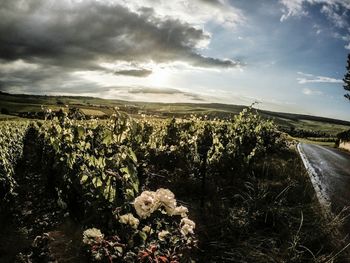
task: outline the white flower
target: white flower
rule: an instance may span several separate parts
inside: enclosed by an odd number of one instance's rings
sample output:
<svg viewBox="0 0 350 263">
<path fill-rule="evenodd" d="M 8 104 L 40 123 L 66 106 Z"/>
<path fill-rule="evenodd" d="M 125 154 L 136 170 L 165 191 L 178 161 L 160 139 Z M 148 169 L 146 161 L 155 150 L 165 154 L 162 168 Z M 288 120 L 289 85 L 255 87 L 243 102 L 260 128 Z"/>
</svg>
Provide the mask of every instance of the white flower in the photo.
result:
<svg viewBox="0 0 350 263">
<path fill-rule="evenodd" d="M 169 189 L 160 188 L 156 192 L 150 191 L 144 191 L 140 196 L 135 199 L 134 204 L 135 210 L 139 217 L 144 218 L 148 217 L 155 211 L 160 207 L 164 207 L 166 212 L 169 216 L 176 215 L 180 215 L 183 217 L 187 217 L 188 210 L 186 207 L 182 206 L 177 207 L 177 203 L 174 195 Z"/>
<path fill-rule="evenodd" d="M 131 226 L 132 228 L 137 229 L 137 228 L 139 224 L 139 220 L 132 215 L 134 214 L 129 213 L 124 215 L 123 215 L 119 217 L 119 222 L 123 224 L 127 224 Z"/>
<path fill-rule="evenodd" d="M 146 233 L 151 233 L 152 231 L 151 227 L 147 226 L 146 226 L 142 228 L 142 231 Z"/>
<path fill-rule="evenodd" d="M 95 259 L 95 260 L 100 261 L 102 258 L 102 256 L 100 252 L 98 251 L 97 253 L 93 253 L 93 255 Z"/>
<path fill-rule="evenodd" d="M 172 215 L 181 215 L 181 217 L 187 217 L 188 209 L 186 207 L 182 206 L 179 206 L 175 208 Z"/>
<path fill-rule="evenodd" d="M 136 198 L 134 202 L 134 207 L 138 216 L 141 218 L 146 218 L 150 216 L 153 212 L 159 208 L 159 203 L 157 198 L 156 197 L 156 193 L 151 191 L 145 191 L 141 193 L 141 195 Z"/>
<path fill-rule="evenodd" d="M 173 145 L 172 146 L 171 144 L 170 149 L 171 152 L 176 151 L 177 147 Z"/>
<path fill-rule="evenodd" d="M 190 234 L 194 234 L 195 224 L 193 221 L 187 218 L 183 218 L 180 223 L 181 230 L 179 231 L 183 234 L 181 235 L 187 236 L 190 232 Z"/>
<path fill-rule="evenodd" d="M 166 236 L 170 234 L 169 231 L 162 230 L 162 231 L 158 233 L 158 239 L 162 241 L 164 241 Z"/>
<path fill-rule="evenodd" d="M 104 236 L 99 229 L 95 228 L 91 228 L 86 230 L 83 232 L 83 243 L 88 244 L 92 244 L 94 242 L 99 242 L 102 238 L 103 240 Z"/>
<path fill-rule="evenodd" d="M 174 210 L 175 209 L 177 204 L 176 201 L 175 196 L 170 190 L 162 188 L 161 188 L 156 191 L 156 197 L 159 201 L 164 207 L 168 215 L 172 215 Z"/>
</svg>

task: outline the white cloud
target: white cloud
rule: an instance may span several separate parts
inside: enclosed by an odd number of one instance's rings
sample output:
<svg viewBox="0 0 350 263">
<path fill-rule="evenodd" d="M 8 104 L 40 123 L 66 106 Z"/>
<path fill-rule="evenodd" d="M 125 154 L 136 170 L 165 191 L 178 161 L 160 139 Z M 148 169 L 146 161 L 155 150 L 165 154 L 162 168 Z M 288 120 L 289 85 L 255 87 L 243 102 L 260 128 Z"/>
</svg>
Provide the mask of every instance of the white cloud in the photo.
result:
<svg viewBox="0 0 350 263">
<path fill-rule="evenodd" d="M 347 28 L 349 24 L 348 23 L 346 15 L 342 14 L 339 14 L 336 10 L 337 8 L 333 6 L 329 5 L 323 5 L 323 6 L 321 9 L 321 13 L 325 14 L 326 16 L 336 27 L 341 28 Z"/>
<path fill-rule="evenodd" d="M 308 15 L 308 13 L 305 8 L 306 4 L 310 5 L 321 4 L 322 6 L 320 12 L 325 15 L 332 24 L 336 27 L 345 29 L 349 28 L 349 24 L 347 15 L 345 10 L 350 10 L 350 0 L 279 0 L 280 4 L 283 6 L 282 11 L 282 15 L 280 19 L 281 23 L 287 19 L 292 16 L 297 17 Z M 340 8 L 342 6 L 343 10 Z"/>
<path fill-rule="evenodd" d="M 322 31 L 322 29 L 320 25 L 316 24 L 315 25 L 314 24 L 312 28 L 315 30 L 316 35 L 319 35 Z"/>
<path fill-rule="evenodd" d="M 348 0 L 279 0 L 280 4 L 282 4 L 283 8 L 282 10 L 284 15 L 285 19 L 289 17 L 290 16 L 299 16 L 305 14 L 307 14 L 306 10 L 304 9 L 304 5 L 307 4 L 313 5 L 316 4 L 323 4 L 323 6 L 328 6 L 337 10 L 339 6 L 342 6 L 347 9 L 350 9 L 350 1 Z"/>
<path fill-rule="evenodd" d="M 313 77 L 314 75 L 306 73 L 300 72 L 301 71 L 297 72 L 297 74 L 307 77 Z"/>
<path fill-rule="evenodd" d="M 121 3 L 135 12 L 145 8 L 149 8 L 154 11 L 157 16 L 161 18 L 167 18 L 178 19 L 186 22 L 192 25 L 196 25 L 202 28 L 206 22 L 213 21 L 220 25 L 231 28 L 243 23 L 246 19 L 243 13 L 240 9 L 234 7 L 226 0 L 218 0 L 214 1 L 202 0 L 156 0 L 158 1 L 150 0 L 141 0 L 137 1 L 121 0 L 111 0 L 115 2 Z"/>
<path fill-rule="evenodd" d="M 349 29 L 349 33 L 344 35 L 342 35 L 338 33 L 337 32 L 333 33 L 333 37 L 337 39 L 339 39 L 345 42 L 346 42 L 348 43 L 344 45 L 344 48 L 348 50 L 350 50 L 350 27 Z"/>
<path fill-rule="evenodd" d="M 303 94 L 308 95 L 323 95 L 323 92 L 316 90 L 315 90 L 308 88 L 304 88 L 302 91 Z"/>
<path fill-rule="evenodd" d="M 333 32 L 332 36 L 337 39 L 339 39 L 347 42 L 350 41 L 350 32 L 347 34 L 343 34 L 343 35 L 337 32 Z"/>
<path fill-rule="evenodd" d="M 342 83 L 342 80 L 324 76 L 316 76 L 312 74 L 309 74 L 301 72 L 297 72 L 297 74 L 302 76 L 303 77 L 298 77 L 297 80 L 299 84 L 314 83 Z M 305 92 L 304 94 L 306 94 Z"/>
<path fill-rule="evenodd" d="M 303 8 L 303 4 L 304 0 L 280 0 L 280 2 L 284 7 L 282 10 L 283 14 L 280 19 L 281 22 L 285 21 L 287 19 L 291 16 L 302 16 L 307 15 L 307 13 Z"/>
</svg>

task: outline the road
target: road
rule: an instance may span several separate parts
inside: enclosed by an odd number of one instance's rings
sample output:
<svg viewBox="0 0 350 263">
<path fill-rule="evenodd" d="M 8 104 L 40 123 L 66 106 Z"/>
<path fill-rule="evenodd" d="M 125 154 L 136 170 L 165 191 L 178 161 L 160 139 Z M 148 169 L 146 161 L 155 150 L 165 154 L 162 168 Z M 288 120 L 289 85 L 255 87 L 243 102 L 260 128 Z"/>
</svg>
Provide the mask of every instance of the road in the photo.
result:
<svg viewBox="0 0 350 263">
<path fill-rule="evenodd" d="M 328 204 L 333 212 L 339 212 L 344 206 L 350 206 L 350 153 L 345 152 L 337 149 L 318 145 L 299 143 L 298 148 L 304 163 L 310 174 L 311 180 L 321 203 Z"/>
</svg>

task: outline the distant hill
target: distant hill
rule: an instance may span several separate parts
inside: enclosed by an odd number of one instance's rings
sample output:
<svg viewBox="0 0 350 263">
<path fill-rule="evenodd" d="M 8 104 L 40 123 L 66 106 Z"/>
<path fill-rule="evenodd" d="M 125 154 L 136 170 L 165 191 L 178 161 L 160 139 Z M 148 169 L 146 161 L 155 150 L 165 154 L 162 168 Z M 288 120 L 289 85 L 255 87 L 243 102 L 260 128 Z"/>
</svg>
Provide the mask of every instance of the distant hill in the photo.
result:
<svg viewBox="0 0 350 263">
<path fill-rule="evenodd" d="M 191 114 L 202 114 L 211 117 L 229 117 L 239 112 L 247 106 L 215 103 L 163 103 L 141 102 L 135 102 L 112 99 L 105 99 L 93 97 L 77 96 L 58 96 L 38 95 L 16 94 L 11 94 L 0 91 L 0 104 L 1 109 L 5 109 L 11 115 L 17 116 L 21 113 L 28 112 L 41 112 L 41 104 L 54 110 L 67 106 L 80 108 L 84 113 L 96 116 L 110 115 L 113 111 L 112 108 L 117 106 L 122 110 L 132 114 L 142 113 L 151 114 L 159 117 L 182 116 L 187 116 Z M 334 135 L 342 131 L 350 129 L 350 121 L 340 120 L 316 116 L 260 110 L 258 110 L 264 117 L 272 119 L 281 127 L 285 129 L 304 129 L 321 131 Z"/>
</svg>

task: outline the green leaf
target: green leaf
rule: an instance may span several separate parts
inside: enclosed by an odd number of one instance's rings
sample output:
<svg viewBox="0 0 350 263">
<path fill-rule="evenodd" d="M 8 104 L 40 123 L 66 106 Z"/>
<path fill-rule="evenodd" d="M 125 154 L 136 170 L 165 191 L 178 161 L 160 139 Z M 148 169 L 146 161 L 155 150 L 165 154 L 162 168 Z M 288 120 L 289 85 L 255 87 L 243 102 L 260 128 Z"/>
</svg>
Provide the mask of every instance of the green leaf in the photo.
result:
<svg viewBox="0 0 350 263">
<path fill-rule="evenodd" d="M 113 139 L 113 135 L 112 132 L 108 132 L 110 131 L 106 132 L 105 133 L 103 137 L 103 141 L 102 142 L 107 145 L 112 143 Z"/>
<path fill-rule="evenodd" d="M 84 133 L 85 135 L 85 131 L 84 127 L 80 126 L 77 126 L 78 139 L 79 138 L 83 137 Z"/>
<path fill-rule="evenodd" d="M 147 238 L 147 234 L 145 232 L 141 231 L 137 232 L 139 233 L 139 235 L 144 242 Z"/>
</svg>

